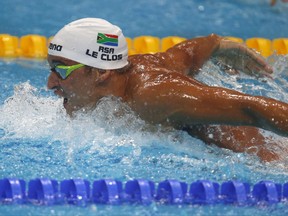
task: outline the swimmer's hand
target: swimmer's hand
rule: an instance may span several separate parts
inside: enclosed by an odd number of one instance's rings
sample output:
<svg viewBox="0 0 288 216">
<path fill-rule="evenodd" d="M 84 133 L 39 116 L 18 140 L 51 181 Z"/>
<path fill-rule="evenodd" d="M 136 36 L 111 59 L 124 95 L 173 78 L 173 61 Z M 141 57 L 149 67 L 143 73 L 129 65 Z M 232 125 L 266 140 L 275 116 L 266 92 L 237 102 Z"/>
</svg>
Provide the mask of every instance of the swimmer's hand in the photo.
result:
<svg viewBox="0 0 288 216">
<path fill-rule="evenodd" d="M 271 77 L 271 73 L 273 72 L 272 68 L 259 53 L 249 48 L 243 43 L 235 42 L 228 39 L 222 38 L 220 41 L 218 49 L 213 52 L 212 56 L 212 60 L 221 66 L 224 66 L 226 71 L 233 73 L 237 73 L 241 71 L 249 75 L 252 75 L 257 77 L 261 77 L 265 76 L 267 77 Z"/>
</svg>

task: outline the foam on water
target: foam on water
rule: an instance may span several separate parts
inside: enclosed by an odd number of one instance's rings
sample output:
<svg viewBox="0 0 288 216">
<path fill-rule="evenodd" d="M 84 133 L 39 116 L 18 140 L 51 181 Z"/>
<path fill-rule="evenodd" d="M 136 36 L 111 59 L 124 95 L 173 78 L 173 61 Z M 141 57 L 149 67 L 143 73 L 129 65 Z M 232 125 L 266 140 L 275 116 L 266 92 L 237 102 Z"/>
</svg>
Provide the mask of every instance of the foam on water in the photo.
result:
<svg viewBox="0 0 288 216">
<path fill-rule="evenodd" d="M 247 94 L 263 96 L 272 98 L 280 100 L 288 103 L 288 65 L 287 56 L 279 56 L 273 55 L 267 59 L 273 69 L 273 73 L 270 78 L 266 77 L 260 77 L 258 80 L 254 77 L 241 73 L 234 75 L 229 74 L 223 70 L 218 66 L 214 64 L 210 61 L 206 63 L 202 69 L 202 73 L 199 73 L 196 78 L 202 82 L 207 84 L 211 86 L 221 86 L 230 88 Z"/>
<path fill-rule="evenodd" d="M 6 100 L 0 111 L 2 113 L 6 113 L 0 117 L 0 128 L 2 128 L 1 143 L 8 147 L 18 141 L 19 149 L 22 145 L 31 150 L 36 142 L 43 151 L 57 146 L 55 150 L 60 148 L 65 151 L 63 163 L 77 166 L 78 158 L 84 158 L 94 164 L 87 168 L 92 170 L 87 172 L 88 176 L 95 166 L 111 166 L 115 170 L 119 168 L 112 166 L 120 163 L 124 166 L 132 166 L 141 157 L 146 157 L 142 152 L 149 152 L 149 148 L 159 148 L 159 152 L 155 152 L 157 156 L 153 155 L 151 158 L 147 158 L 149 163 L 157 163 L 158 154 L 165 153 L 159 157 L 164 161 L 171 159 L 180 162 L 190 160 L 177 156 L 172 153 L 175 145 L 178 146 L 187 139 L 182 132 L 172 131 L 174 130 L 162 132 L 161 128 L 149 126 L 135 115 L 127 106 L 117 99 L 113 98 L 106 98 L 101 101 L 93 112 L 86 114 L 79 112 L 74 119 L 69 118 L 65 113 L 62 104 L 62 99 L 58 99 L 54 97 L 42 97 L 36 88 L 26 82 L 15 86 L 14 95 Z M 36 155 L 28 154 L 33 158 L 39 158 L 39 150 Z M 198 149 L 198 156 L 202 155 L 202 149 Z M 52 149 L 51 154 L 56 153 L 55 157 L 60 156 Z M 172 166 L 170 160 L 170 164 L 165 165 L 168 169 Z M 193 142 L 198 140 L 188 137 Z M 22 152 L 17 151 L 18 157 Z M 84 168 L 81 163 L 79 169 Z M 106 171 L 101 174 L 106 176 Z M 163 146 L 157 146 L 161 142 Z M 46 157 L 50 162 L 53 158 L 49 159 Z M 49 163 L 45 169 L 49 168 Z M 25 154 L 29 151 L 25 150 Z"/>
</svg>

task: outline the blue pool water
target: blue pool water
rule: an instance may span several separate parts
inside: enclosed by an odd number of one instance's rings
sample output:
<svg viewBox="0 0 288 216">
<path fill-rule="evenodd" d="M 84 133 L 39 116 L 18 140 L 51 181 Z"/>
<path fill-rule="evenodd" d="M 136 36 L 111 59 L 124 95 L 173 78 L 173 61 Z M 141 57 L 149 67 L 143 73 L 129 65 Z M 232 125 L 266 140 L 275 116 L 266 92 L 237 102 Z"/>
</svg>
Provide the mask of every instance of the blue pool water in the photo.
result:
<svg viewBox="0 0 288 216">
<path fill-rule="evenodd" d="M 45 88 L 49 71 L 46 61 L 16 59 L 12 60 L 2 59 L 0 63 L 0 178 L 9 177 L 18 177 L 27 181 L 39 177 L 48 177 L 60 180 L 74 178 L 84 178 L 92 181 L 103 178 L 113 178 L 124 181 L 136 178 L 143 178 L 158 182 L 167 179 L 176 179 L 190 183 L 199 179 L 206 179 L 222 182 L 228 180 L 240 180 L 253 184 L 264 179 L 282 183 L 287 182 L 288 172 L 287 173 L 288 158 L 276 163 L 262 163 L 255 157 L 207 145 L 181 131 L 168 130 L 158 127 L 151 128 L 133 114 L 125 105 L 113 98 L 105 98 L 92 113 L 86 114 L 79 113 L 74 120 L 67 117 L 62 106 L 62 101 Z M 242 37 L 262 36 L 269 38 L 283 37 L 288 35 L 287 24 L 288 9 L 284 4 L 270 9 L 267 1 L 249 1 L 241 0 L 216 2 L 207 0 L 198 1 L 184 0 L 177 3 L 170 1 L 115 1 L 72 1 L 26 1 L 10 1 L 6 0 L 0 10 L 0 31 L 19 36 L 30 33 L 35 33 L 50 36 L 65 23 L 78 18 L 88 16 L 96 16 L 108 19 L 122 27 L 127 36 L 133 37 L 146 34 L 158 36 L 176 35 L 190 37 L 215 32 L 222 35 L 230 35 Z M 103 206 L 89 205 L 88 207 L 64 206 L 0 205 L 0 215 L 158 215 L 224 215 L 284 215 L 288 213 L 287 203 L 270 206 L 237 207 L 232 205 L 198 206 L 181 205 L 167 206 L 154 203 L 149 206 Z M 208 84 L 232 88 L 250 94 L 267 96 L 288 102 L 288 58 L 273 56 L 268 59 L 275 72 L 272 79 L 256 79 L 242 74 L 229 76 L 209 61 L 197 79 Z M 283 146 L 287 145 L 287 139 L 268 132 L 262 131 Z M 124 115 L 118 118 L 115 114 L 119 109 L 124 110 Z M 191 28 L 186 27 L 193 23 Z M 13 11 L 13 17 L 9 11 Z"/>
<path fill-rule="evenodd" d="M 40 34 L 48 37 L 54 34 L 65 24 L 79 18 L 88 17 L 98 17 L 106 19 L 120 26 L 126 36 L 133 37 L 141 35 L 152 35 L 160 37 L 175 35 L 189 38 L 191 37 L 210 34 L 211 32 L 223 35 L 230 35 L 245 38 L 258 36 L 270 38 L 287 37 L 288 33 L 287 23 L 288 17 L 288 4 L 282 4 L 280 3 L 273 7 L 269 7 L 270 0 L 223 0 L 219 1 L 211 0 L 183 0 L 179 1 L 165 0 L 139 0 L 135 1 L 131 0 L 122 1 L 118 0 L 103 1 L 95 0 L 84 0 L 80 1 L 76 0 L 55 0 L 45 1 L 31 0 L 24 2 L 20 0 L 2 0 L 0 10 L 0 32 L 20 36 L 27 34 Z"/>
</svg>

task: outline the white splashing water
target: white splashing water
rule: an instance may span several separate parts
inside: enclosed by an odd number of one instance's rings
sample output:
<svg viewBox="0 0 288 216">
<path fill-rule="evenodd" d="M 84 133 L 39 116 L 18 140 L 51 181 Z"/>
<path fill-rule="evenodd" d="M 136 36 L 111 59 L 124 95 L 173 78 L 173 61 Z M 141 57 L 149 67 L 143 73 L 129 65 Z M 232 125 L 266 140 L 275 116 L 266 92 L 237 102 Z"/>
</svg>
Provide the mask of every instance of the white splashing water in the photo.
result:
<svg viewBox="0 0 288 216">
<path fill-rule="evenodd" d="M 24 143 L 32 139 L 32 143 L 38 140 L 41 140 L 43 150 L 56 143 L 65 146 L 66 151 L 64 164 L 72 164 L 76 162 L 79 153 L 91 159 L 92 156 L 100 157 L 105 156 L 107 161 L 124 151 L 123 156 L 119 162 L 123 165 L 130 165 L 136 161 L 139 157 L 143 157 L 142 148 L 146 146 L 153 147 L 154 144 L 163 143 L 173 149 L 175 145 L 180 145 L 183 140 L 182 134 L 176 131 L 167 131 L 163 133 L 160 128 L 149 126 L 135 115 L 127 106 L 118 99 L 114 98 L 105 98 L 101 101 L 93 112 L 86 114 L 80 112 L 72 119 L 66 115 L 65 111 L 62 104 L 63 99 L 58 99 L 54 97 L 44 97 L 39 94 L 39 90 L 29 84 L 29 81 L 15 86 L 14 95 L 6 100 L 0 108 L 0 113 L 5 114 L 0 116 L 0 128 L 4 131 L 2 137 L 0 136 L 2 143 L 12 143 L 16 140 L 22 140 Z M 175 158 L 175 154 L 168 155 L 163 155 L 163 161 L 170 157 Z M 200 156 L 203 154 L 202 147 L 194 154 Z M 30 155 L 34 160 L 39 155 Z M 196 140 L 188 136 L 188 139 Z M 25 148 L 32 148 L 30 145 Z M 121 112 L 121 116 L 116 115 Z M 46 140 L 50 140 L 45 145 Z M 183 160 L 180 156 L 178 160 Z"/>
</svg>

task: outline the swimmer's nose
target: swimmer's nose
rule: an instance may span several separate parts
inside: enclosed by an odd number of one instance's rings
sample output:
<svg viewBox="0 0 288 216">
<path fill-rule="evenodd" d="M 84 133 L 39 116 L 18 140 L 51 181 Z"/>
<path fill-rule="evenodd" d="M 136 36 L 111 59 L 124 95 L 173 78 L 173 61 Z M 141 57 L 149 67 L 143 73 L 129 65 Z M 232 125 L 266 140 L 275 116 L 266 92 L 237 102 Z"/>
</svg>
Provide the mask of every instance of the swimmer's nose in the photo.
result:
<svg viewBox="0 0 288 216">
<path fill-rule="evenodd" d="M 58 77 L 56 73 L 52 71 L 48 78 L 47 87 L 49 89 L 54 89 L 59 87 L 60 85 L 59 81 L 60 81 L 59 75 Z"/>
</svg>

